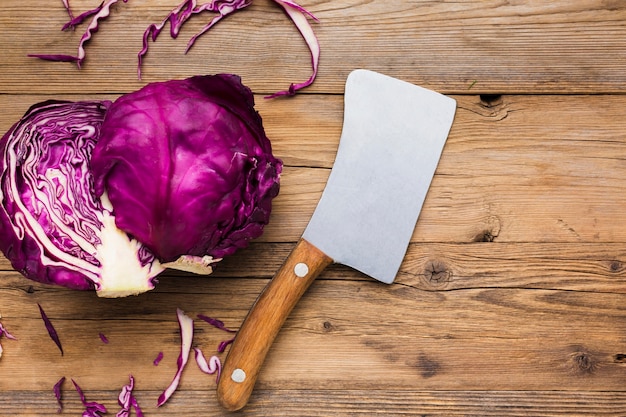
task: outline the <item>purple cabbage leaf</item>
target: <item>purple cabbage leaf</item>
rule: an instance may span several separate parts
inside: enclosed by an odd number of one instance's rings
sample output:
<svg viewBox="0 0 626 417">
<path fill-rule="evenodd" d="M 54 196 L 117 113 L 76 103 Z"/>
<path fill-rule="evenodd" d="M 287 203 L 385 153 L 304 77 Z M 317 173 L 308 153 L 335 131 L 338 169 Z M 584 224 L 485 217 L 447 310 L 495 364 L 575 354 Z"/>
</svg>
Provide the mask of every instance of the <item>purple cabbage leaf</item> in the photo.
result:
<svg viewBox="0 0 626 417">
<path fill-rule="evenodd" d="M 222 74 L 213 76 L 201 76 L 150 84 L 139 90 L 121 97 L 109 107 L 102 127 L 100 139 L 94 149 L 91 160 L 96 196 L 106 195 L 114 208 L 116 225 L 144 244 L 167 266 L 191 270 L 198 265 L 203 268 L 247 245 L 250 240 L 260 236 L 269 219 L 272 200 L 278 193 L 282 162 L 272 155 L 270 142 L 265 134 L 260 116 L 254 109 L 254 97 L 238 76 Z"/>
</svg>

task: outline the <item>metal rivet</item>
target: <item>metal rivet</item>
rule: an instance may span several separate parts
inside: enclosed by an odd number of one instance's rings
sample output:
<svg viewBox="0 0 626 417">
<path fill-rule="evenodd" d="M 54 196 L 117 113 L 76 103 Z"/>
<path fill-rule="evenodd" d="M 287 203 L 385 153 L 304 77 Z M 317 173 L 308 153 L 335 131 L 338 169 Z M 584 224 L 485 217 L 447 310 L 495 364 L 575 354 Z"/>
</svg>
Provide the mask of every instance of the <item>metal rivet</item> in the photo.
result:
<svg viewBox="0 0 626 417">
<path fill-rule="evenodd" d="M 297 277 L 303 278 L 304 277 L 308 274 L 309 270 L 308 266 L 304 263 L 299 263 L 295 265 L 294 269 L 294 273 L 295 273 Z"/>
<path fill-rule="evenodd" d="M 241 383 L 245 381 L 246 377 L 246 372 L 241 369 L 237 368 L 232 372 L 231 377 L 232 380 L 237 383 Z"/>
</svg>

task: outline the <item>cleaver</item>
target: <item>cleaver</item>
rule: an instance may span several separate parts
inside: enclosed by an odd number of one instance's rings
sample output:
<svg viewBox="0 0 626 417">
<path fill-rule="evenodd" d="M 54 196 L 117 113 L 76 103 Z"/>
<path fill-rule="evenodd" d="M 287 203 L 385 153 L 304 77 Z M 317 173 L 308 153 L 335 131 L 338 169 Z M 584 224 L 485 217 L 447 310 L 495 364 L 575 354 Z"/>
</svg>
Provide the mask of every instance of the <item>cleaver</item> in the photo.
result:
<svg viewBox="0 0 626 417">
<path fill-rule="evenodd" d="M 270 347 L 292 309 L 318 275 L 332 262 L 346 265 L 385 283 L 392 283 L 401 265 L 454 118 L 457 101 L 438 93 L 373 71 L 358 69 L 350 73 L 346 81 L 344 99 L 344 121 L 337 154 L 328 181 L 313 215 L 302 236 L 284 263 L 256 300 L 238 332 L 224 363 L 217 389 L 219 403 L 228 410 L 238 410 L 245 406 L 252 392 L 260 370 Z"/>
</svg>

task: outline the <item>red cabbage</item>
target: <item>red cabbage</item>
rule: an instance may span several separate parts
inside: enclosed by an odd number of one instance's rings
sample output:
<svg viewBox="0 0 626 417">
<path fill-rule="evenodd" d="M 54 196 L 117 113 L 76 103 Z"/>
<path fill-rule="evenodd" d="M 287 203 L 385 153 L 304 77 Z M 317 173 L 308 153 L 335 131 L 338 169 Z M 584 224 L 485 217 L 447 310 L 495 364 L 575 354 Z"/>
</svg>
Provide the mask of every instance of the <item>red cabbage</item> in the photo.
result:
<svg viewBox="0 0 626 417">
<path fill-rule="evenodd" d="M 83 13 L 76 17 L 73 17 L 70 13 L 70 20 L 62 28 L 63 31 L 69 29 L 73 29 L 80 24 L 89 17 L 96 15 L 101 12 L 101 11 L 105 3 L 101 3 L 97 8 L 89 10 Z M 67 10 L 71 13 L 69 9 Z"/>
<path fill-rule="evenodd" d="M 282 162 L 272 155 L 270 142 L 265 134 L 260 116 L 254 109 L 254 96 L 236 75 L 219 74 L 150 84 L 135 92 L 122 96 L 108 108 L 91 160 L 96 196 L 107 195 L 114 209 L 116 225 L 144 244 L 163 262 L 173 262 L 183 256 L 192 264 L 194 257 L 206 265 L 247 246 L 250 240 L 260 236 L 269 219 L 272 199 L 278 194 Z"/>
<path fill-rule="evenodd" d="M 225 340 L 219 343 L 217 350 L 219 353 L 223 353 L 229 345 L 233 343 L 235 339 L 236 338 L 230 338 L 232 339 Z"/>
<path fill-rule="evenodd" d="M 99 333 L 99 337 L 104 344 L 108 344 L 109 342 L 108 338 L 103 333 Z"/>
<path fill-rule="evenodd" d="M 236 333 L 236 330 L 232 330 L 226 327 L 223 321 L 202 314 L 198 314 L 197 317 L 202 320 L 208 323 L 218 329 L 228 332 L 232 333 Z"/>
<path fill-rule="evenodd" d="M 167 267 L 206 274 L 212 273 L 212 264 L 248 245 L 249 241 L 261 235 L 269 219 L 273 199 L 278 193 L 282 162 L 272 155 L 270 142 L 264 131 L 261 118 L 254 108 L 254 97 L 238 76 L 221 74 L 150 84 L 139 90 L 122 96 L 113 103 L 95 101 L 73 102 L 49 101 L 36 104 L 0 139 L 0 248 L 15 269 L 32 280 L 82 290 L 95 289 L 100 296 L 117 297 L 140 293 L 154 288 L 157 275 Z"/>
<path fill-rule="evenodd" d="M 64 7 L 65 7 L 71 21 L 74 18 L 71 9 L 69 2 L 69 0 L 62 0 Z"/>
</svg>

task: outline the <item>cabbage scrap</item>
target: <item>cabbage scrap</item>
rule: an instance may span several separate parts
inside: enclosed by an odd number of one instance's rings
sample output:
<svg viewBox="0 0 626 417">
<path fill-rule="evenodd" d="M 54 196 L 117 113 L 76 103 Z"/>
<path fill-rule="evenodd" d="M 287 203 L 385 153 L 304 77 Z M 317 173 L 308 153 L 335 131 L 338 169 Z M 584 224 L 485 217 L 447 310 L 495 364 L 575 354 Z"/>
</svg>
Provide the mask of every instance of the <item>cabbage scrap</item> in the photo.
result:
<svg viewBox="0 0 626 417">
<path fill-rule="evenodd" d="M 57 413 L 61 413 L 63 409 L 62 394 L 62 386 L 66 379 L 66 377 L 64 376 L 58 380 L 53 387 L 53 392 L 57 401 L 58 409 L 57 408 Z"/>
<path fill-rule="evenodd" d="M 207 374 L 216 374 L 216 382 L 219 381 L 222 366 L 219 357 L 213 355 L 207 360 L 201 349 L 197 347 L 194 348 L 196 362 L 199 367 L 201 371 Z"/>
<path fill-rule="evenodd" d="M 158 398 L 157 407 L 159 407 L 166 403 L 167 401 L 176 390 L 180 382 L 182 373 L 189 358 L 194 331 L 194 325 L 193 320 L 188 316 L 179 308 L 177 310 L 177 315 L 180 331 L 181 343 L 180 354 L 177 360 L 177 371 L 173 379 L 169 385 Z"/>
<path fill-rule="evenodd" d="M 64 353 L 60 339 L 56 330 L 52 323 L 45 312 L 40 304 L 38 304 L 39 310 L 43 321 L 47 331 L 50 337 L 57 346 L 60 351 L 63 357 Z"/>
<path fill-rule="evenodd" d="M 66 9 L 70 17 L 70 21 L 61 29 L 73 28 L 84 21 L 88 17 L 92 17 L 87 28 L 81 37 L 78 47 L 77 55 L 47 54 L 30 54 L 27 56 L 38 58 L 45 60 L 61 62 L 75 62 L 80 69 L 86 56 L 85 45 L 91 38 L 93 34 L 98 31 L 100 20 L 110 16 L 110 7 L 120 0 L 105 0 L 101 5 L 74 18 L 69 5 L 69 0 L 63 0 Z M 125 3 L 129 0 L 123 0 Z"/>
<path fill-rule="evenodd" d="M 129 379 L 130 380 L 129 384 L 124 386 L 121 391 L 118 397 L 118 404 L 122 407 L 120 411 L 116 414 L 116 417 L 130 417 L 131 413 L 131 407 L 134 408 L 137 417 L 143 417 L 143 413 L 133 393 L 135 378 L 130 374 Z"/>
<path fill-rule="evenodd" d="M 82 415 L 82 417 L 101 417 L 101 413 L 107 413 L 107 409 L 103 404 L 96 402 L 87 402 L 84 394 L 82 390 L 78 384 L 72 378 L 72 382 L 75 388 L 79 395 L 81 402 L 85 408 L 85 410 Z"/>
<path fill-rule="evenodd" d="M 208 31 L 223 18 L 250 5 L 253 0 L 212 0 L 206 3 L 198 4 L 197 0 L 184 0 L 175 8 L 158 24 L 151 24 L 144 33 L 143 40 L 143 46 L 138 55 L 138 78 L 141 78 L 141 71 L 142 59 L 148 50 L 149 40 L 155 41 L 168 22 L 170 23 L 170 36 L 176 39 L 182 26 L 192 15 L 202 13 L 206 11 L 217 13 L 202 29 L 189 39 L 185 52 L 189 51 L 199 37 Z M 294 95 L 296 91 L 311 85 L 316 77 L 319 63 L 320 49 L 319 42 L 307 18 L 308 16 L 315 21 L 319 21 L 314 15 L 293 1 L 281 0 L 273 0 L 281 7 L 296 26 L 307 44 L 311 55 L 311 61 L 313 72 L 307 81 L 295 84 L 291 83 L 289 89 L 272 94 L 267 98 L 290 95 Z"/>
<path fill-rule="evenodd" d="M 162 351 L 160 352 L 159 352 L 153 361 L 153 365 L 156 366 L 158 366 L 162 359 L 163 359 L 164 355 Z"/>
<path fill-rule="evenodd" d="M 10 340 L 17 340 L 16 336 L 15 338 L 11 333 L 9 333 L 3 325 L 4 324 L 0 323 L 0 338 L 2 338 L 2 336 Z M 3 349 L 1 343 L 0 346 L 0 358 L 2 355 Z M 0 317 L 1 319 L 1 315 Z"/>
<path fill-rule="evenodd" d="M 178 6 L 171 10 L 167 16 L 158 24 L 151 24 L 144 30 L 142 47 L 138 54 L 137 74 L 139 79 L 143 77 L 141 70 L 143 58 L 147 53 L 150 39 L 153 43 L 169 22 L 171 38 L 177 38 L 183 25 L 194 15 L 209 12 L 216 14 L 204 27 L 190 38 L 185 49 L 185 54 L 189 51 L 199 37 L 208 31 L 223 18 L 245 8 L 251 4 L 253 0 L 213 0 L 200 4 L 197 0 L 183 0 Z M 320 55 L 320 44 L 308 20 L 309 18 L 317 22 L 318 20 L 313 14 L 295 2 L 288 0 L 272 0 L 281 6 L 286 14 L 293 22 L 308 46 L 311 57 L 312 75 L 304 82 L 290 84 L 288 89 L 271 94 L 268 98 L 295 95 L 296 91 L 309 86 L 313 83 L 317 75 Z M 62 0 L 70 19 L 61 29 L 73 29 L 84 21 L 91 17 L 90 21 L 79 42 L 77 55 L 51 54 L 29 54 L 28 56 L 50 61 L 65 62 L 75 62 L 80 69 L 86 56 L 85 45 L 99 28 L 99 21 L 110 15 L 110 7 L 120 0 L 105 0 L 99 6 L 74 17 L 68 0 Z"/>
</svg>

